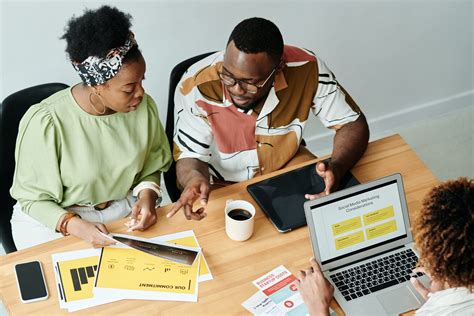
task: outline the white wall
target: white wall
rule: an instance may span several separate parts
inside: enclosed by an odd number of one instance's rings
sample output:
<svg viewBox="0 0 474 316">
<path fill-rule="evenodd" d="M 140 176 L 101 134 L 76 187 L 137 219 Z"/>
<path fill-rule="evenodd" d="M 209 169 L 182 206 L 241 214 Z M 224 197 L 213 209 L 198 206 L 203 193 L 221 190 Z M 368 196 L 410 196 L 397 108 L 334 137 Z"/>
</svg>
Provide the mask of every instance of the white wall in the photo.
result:
<svg viewBox="0 0 474 316">
<path fill-rule="evenodd" d="M 262 16 L 274 21 L 280 28 L 286 42 L 311 49 L 324 59 L 345 87 L 359 104 L 368 118 L 374 132 L 432 115 L 440 115 L 450 110 L 473 105 L 473 4 L 470 0 L 432 1 L 289 1 L 167 1 L 1 1 L 1 82 L 0 99 L 17 90 L 36 84 L 57 81 L 73 84 L 80 81 L 64 54 L 65 42 L 59 38 L 69 17 L 81 14 L 84 7 L 93 8 L 103 4 L 112 4 L 134 16 L 134 32 L 147 61 L 147 76 L 145 87 L 158 103 L 163 123 L 165 118 L 168 89 L 168 76 L 173 66 L 183 59 L 200 53 L 223 48 L 232 29 L 242 19 L 253 16 Z M 330 134 L 315 121 L 306 131 L 305 137 L 312 149 L 324 148 L 330 145 Z"/>
</svg>

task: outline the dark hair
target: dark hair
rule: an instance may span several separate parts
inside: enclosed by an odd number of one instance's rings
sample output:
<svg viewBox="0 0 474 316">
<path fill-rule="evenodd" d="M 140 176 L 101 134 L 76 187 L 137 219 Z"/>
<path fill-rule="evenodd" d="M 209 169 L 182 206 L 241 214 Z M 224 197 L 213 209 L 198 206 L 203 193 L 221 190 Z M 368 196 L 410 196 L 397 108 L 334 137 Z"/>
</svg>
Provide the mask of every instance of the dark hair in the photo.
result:
<svg viewBox="0 0 474 316">
<path fill-rule="evenodd" d="M 88 56 L 95 56 L 104 58 L 111 49 L 124 45 L 130 31 L 132 17 L 128 14 L 121 12 L 117 8 L 108 6 L 103 6 L 95 10 L 86 9 L 83 15 L 78 17 L 73 16 L 68 22 L 64 35 L 60 38 L 66 40 L 67 44 L 66 50 L 71 61 L 80 62 L 84 61 Z M 127 60 L 136 60 L 142 55 L 137 46 L 132 47 L 124 58 L 123 62 L 127 62 Z"/>
<path fill-rule="evenodd" d="M 459 178 L 458 180 L 445 182 L 432 189 L 423 202 L 423 208 L 417 215 L 417 219 L 414 224 L 413 229 L 415 240 L 420 253 L 420 262 L 430 272 L 433 279 L 440 282 L 446 282 L 452 287 L 467 287 L 472 291 L 474 284 L 474 259 L 473 255 L 474 249 L 474 180 L 466 178 Z"/>
<path fill-rule="evenodd" d="M 253 17 L 242 21 L 234 28 L 229 38 L 227 45 L 232 41 L 234 41 L 235 46 L 241 51 L 245 53 L 255 53 L 266 52 L 271 58 L 271 59 L 277 63 L 279 62 L 283 53 L 283 49 L 284 45 L 282 35 L 277 26 L 272 22 L 263 18 Z"/>
</svg>

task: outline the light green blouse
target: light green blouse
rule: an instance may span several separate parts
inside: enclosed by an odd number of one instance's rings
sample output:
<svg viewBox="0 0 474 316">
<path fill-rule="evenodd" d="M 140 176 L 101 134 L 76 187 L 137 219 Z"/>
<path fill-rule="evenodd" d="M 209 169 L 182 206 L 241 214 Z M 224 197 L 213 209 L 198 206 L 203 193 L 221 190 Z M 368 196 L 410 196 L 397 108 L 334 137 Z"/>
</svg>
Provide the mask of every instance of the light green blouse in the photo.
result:
<svg viewBox="0 0 474 316">
<path fill-rule="evenodd" d="M 165 133 L 159 119 L 156 106 L 152 98 L 146 94 L 136 111 L 127 113 L 118 113 L 102 116 L 91 115 L 81 109 L 72 96 L 71 87 L 57 93 L 30 108 L 21 120 L 16 145 L 15 155 L 16 163 L 13 185 L 10 191 L 12 197 L 19 201 L 23 211 L 54 230 L 59 219 L 65 212 L 66 207 L 77 204 L 84 205 L 94 205 L 107 201 L 125 198 L 130 190 L 141 181 L 152 181 L 159 185 L 161 172 L 168 170 L 171 163 L 171 154 Z"/>
</svg>

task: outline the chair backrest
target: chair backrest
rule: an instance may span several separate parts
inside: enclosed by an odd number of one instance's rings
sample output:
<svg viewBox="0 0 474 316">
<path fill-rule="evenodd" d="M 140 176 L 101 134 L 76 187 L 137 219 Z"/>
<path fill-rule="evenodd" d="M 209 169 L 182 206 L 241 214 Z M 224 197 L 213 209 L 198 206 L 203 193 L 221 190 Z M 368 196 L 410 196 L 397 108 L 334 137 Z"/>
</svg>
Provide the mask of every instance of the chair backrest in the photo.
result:
<svg viewBox="0 0 474 316">
<path fill-rule="evenodd" d="M 189 67 L 198 61 L 216 52 L 209 52 L 198 55 L 185 60 L 176 65 L 171 72 L 170 79 L 166 125 L 165 129 L 168 141 L 171 148 L 171 153 L 173 150 L 174 121 L 174 110 L 175 106 L 174 101 L 174 96 L 176 87 L 183 75 Z M 176 165 L 173 159 L 173 162 L 169 170 L 164 175 L 166 188 L 172 202 L 174 202 L 179 199 L 181 192 L 178 188 L 176 182 Z"/>
<path fill-rule="evenodd" d="M 40 102 L 54 93 L 68 87 L 67 85 L 60 83 L 48 83 L 27 88 L 14 93 L 5 98 L 0 106 L 0 177 L 1 181 L 0 194 L 1 207 L 0 216 L 0 241 L 6 252 L 8 253 L 16 251 L 12 236 L 10 223 L 13 207 L 16 202 L 10 195 L 9 190 L 12 184 L 15 165 L 14 153 L 19 123 L 24 114 L 31 106 Z"/>
</svg>

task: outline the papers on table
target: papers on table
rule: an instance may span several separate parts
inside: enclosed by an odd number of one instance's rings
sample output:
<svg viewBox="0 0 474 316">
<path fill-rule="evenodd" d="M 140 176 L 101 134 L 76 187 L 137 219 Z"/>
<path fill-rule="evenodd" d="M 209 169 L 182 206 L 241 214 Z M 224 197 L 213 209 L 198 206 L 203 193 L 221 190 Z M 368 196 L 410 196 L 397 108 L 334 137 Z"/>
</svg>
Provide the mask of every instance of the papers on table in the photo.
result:
<svg viewBox="0 0 474 316">
<path fill-rule="evenodd" d="M 279 316 L 285 314 L 277 305 L 274 301 L 262 292 L 258 291 L 252 296 L 244 302 L 242 304 L 246 309 L 254 315 L 272 315 Z"/>
<path fill-rule="evenodd" d="M 292 274 L 283 266 L 280 266 L 252 282 L 252 283 L 260 290 L 241 305 L 254 315 L 308 315 L 308 310 L 296 286 L 296 277 Z M 331 309 L 331 315 L 336 315 Z"/>
<path fill-rule="evenodd" d="M 94 297 L 93 288 L 95 278 L 97 271 L 97 266 L 100 254 L 100 249 L 86 249 L 84 250 L 62 253 L 52 255 L 52 259 L 55 273 L 60 308 L 68 309 L 71 312 L 82 309 L 115 301 L 119 300 L 122 298 L 112 297 L 98 299 Z"/>
<path fill-rule="evenodd" d="M 133 249 L 120 245 L 103 248 L 98 266 L 98 270 L 95 282 L 94 295 L 105 298 L 111 295 L 136 299 L 163 300 L 190 301 L 197 301 L 199 260 L 196 260 L 192 266 L 181 264 L 164 259 Z"/>
<path fill-rule="evenodd" d="M 199 249 L 183 246 L 157 240 L 151 240 L 123 234 L 115 234 L 107 235 L 100 233 L 103 235 L 126 247 L 130 247 L 161 258 L 190 266 L 193 265 L 199 253 Z"/>
<path fill-rule="evenodd" d="M 156 241 L 164 241 L 173 243 L 178 245 L 192 247 L 196 247 L 200 248 L 199 244 L 193 230 L 186 231 L 152 238 L 149 240 Z M 199 282 L 201 282 L 214 279 L 205 258 L 202 251 L 198 254 L 198 258 L 201 262 L 199 269 L 199 274 L 198 278 Z"/>
<path fill-rule="evenodd" d="M 58 295 L 60 307 L 72 311 L 124 299 L 176 300 L 181 301 L 197 301 L 198 289 L 198 282 L 209 280 L 213 278 L 193 231 L 184 232 L 151 238 L 146 241 L 154 241 L 171 243 L 187 249 L 195 249 L 199 254 L 192 266 L 178 263 L 164 259 L 121 245 L 97 249 L 89 249 L 52 255 L 58 290 Z"/>
</svg>

